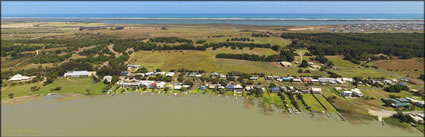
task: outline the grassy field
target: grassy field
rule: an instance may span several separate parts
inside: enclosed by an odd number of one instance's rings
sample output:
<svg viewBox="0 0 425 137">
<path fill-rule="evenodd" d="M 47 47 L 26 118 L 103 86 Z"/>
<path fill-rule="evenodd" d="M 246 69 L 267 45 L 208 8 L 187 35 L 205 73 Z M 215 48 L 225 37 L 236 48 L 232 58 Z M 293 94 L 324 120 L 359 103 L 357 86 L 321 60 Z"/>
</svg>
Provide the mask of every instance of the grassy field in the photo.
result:
<svg viewBox="0 0 425 137">
<path fill-rule="evenodd" d="M 311 108 L 311 110 L 316 112 L 319 111 L 325 111 L 325 110 L 320 104 L 313 96 L 312 94 L 303 94 L 303 98 L 307 105 L 309 105 Z"/>
<path fill-rule="evenodd" d="M 236 50 L 228 49 L 223 48 L 216 51 L 212 50 L 202 51 L 186 51 L 182 52 L 176 51 L 140 51 L 133 53 L 130 62 L 132 64 L 140 64 L 145 67 L 151 70 L 158 68 L 167 71 L 167 70 L 185 68 L 194 70 L 198 70 L 202 69 L 211 72 L 221 72 L 225 73 L 233 71 L 238 71 L 250 73 L 261 73 L 279 75 L 298 75 L 301 73 L 297 73 L 298 67 L 289 67 L 283 68 L 278 64 L 270 62 L 261 62 L 241 60 L 229 59 L 216 59 L 215 56 L 218 53 L 248 53 L 266 55 L 276 53 L 269 49 L 256 48 L 252 50 L 246 49 L 241 50 L 237 49 Z M 313 75 L 326 76 L 326 74 L 322 72 L 314 72 L 310 74 L 302 73 L 304 75 Z"/>
<path fill-rule="evenodd" d="M 321 95 L 314 95 L 324 106 L 327 110 L 329 112 L 337 112 L 337 111 L 325 98 Z"/>
<path fill-rule="evenodd" d="M 371 68 L 366 68 L 346 60 L 345 59 L 344 61 L 342 56 L 326 56 L 326 58 L 327 58 L 335 64 L 333 65 L 339 69 L 340 70 L 330 70 L 333 72 L 339 75 L 346 77 L 356 77 L 354 76 L 369 77 L 390 77 L 392 76 L 385 73 L 383 73 Z"/>
<path fill-rule="evenodd" d="M 40 94 L 46 94 L 54 92 L 57 93 L 75 93 L 86 94 L 88 91 L 91 95 L 95 95 L 102 94 L 103 89 L 106 85 L 102 82 L 94 83 L 93 79 L 91 78 L 59 78 L 52 83 L 43 87 L 38 91 L 33 93 Z M 60 90 L 52 91 L 51 90 L 56 88 L 57 87 L 61 87 Z"/>
<path fill-rule="evenodd" d="M 19 84 L 12 86 L 11 82 L 7 82 L 5 83 L 9 83 L 7 87 L 2 87 L 1 92 L 1 97 L 2 99 L 7 98 L 10 93 L 13 93 L 15 97 L 18 96 L 25 96 L 35 94 L 33 93 L 36 93 L 31 91 L 31 87 L 37 86 L 40 87 L 43 85 L 41 82 L 26 84 Z"/>
<path fill-rule="evenodd" d="M 424 59 L 422 58 L 402 59 L 398 59 L 396 58 L 392 60 L 382 60 L 374 61 L 367 64 L 373 66 L 379 67 L 377 68 L 380 69 L 388 71 L 404 76 L 408 75 L 414 78 L 417 78 L 420 74 L 424 74 Z"/>
</svg>

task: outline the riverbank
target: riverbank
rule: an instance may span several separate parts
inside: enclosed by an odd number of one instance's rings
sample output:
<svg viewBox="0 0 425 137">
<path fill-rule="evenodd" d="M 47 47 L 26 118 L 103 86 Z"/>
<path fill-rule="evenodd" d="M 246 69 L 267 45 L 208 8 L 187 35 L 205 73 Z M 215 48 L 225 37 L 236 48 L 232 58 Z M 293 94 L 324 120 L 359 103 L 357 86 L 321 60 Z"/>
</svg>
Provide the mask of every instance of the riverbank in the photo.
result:
<svg viewBox="0 0 425 137">
<path fill-rule="evenodd" d="M 247 101 L 243 98 L 236 97 L 197 95 L 174 96 L 173 94 L 162 95 L 158 94 L 125 93 L 112 96 L 104 95 L 58 102 L 40 102 L 16 105 L 2 105 L 3 121 L 3 135 L 29 135 L 48 136 L 65 135 L 79 136 L 96 135 L 101 136 L 105 135 L 150 136 L 155 135 L 172 136 L 245 136 L 315 136 L 321 135 L 332 136 L 344 136 L 348 135 L 365 136 L 421 136 L 417 131 L 408 129 L 404 130 L 381 125 L 378 121 L 372 121 L 362 124 L 353 124 L 337 119 L 337 115 L 326 116 L 319 113 L 312 115 L 308 113 L 291 114 L 278 111 L 264 112 L 262 108 L 258 106 L 262 103 L 257 101 Z M 57 121 L 61 121 L 66 124 L 57 125 Z M 310 132 L 305 132 L 306 128 Z M 80 125 L 85 122 L 84 126 Z"/>
</svg>

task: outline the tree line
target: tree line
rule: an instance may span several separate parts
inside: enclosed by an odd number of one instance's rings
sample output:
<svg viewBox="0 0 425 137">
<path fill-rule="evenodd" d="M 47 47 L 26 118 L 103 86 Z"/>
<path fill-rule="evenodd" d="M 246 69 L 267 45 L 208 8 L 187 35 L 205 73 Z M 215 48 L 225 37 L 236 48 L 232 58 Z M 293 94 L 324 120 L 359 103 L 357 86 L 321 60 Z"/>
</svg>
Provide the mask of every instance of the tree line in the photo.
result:
<svg viewBox="0 0 425 137">
<path fill-rule="evenodd" d="M 182 43 L 193 43 L 193 41 L 189 39 L 187 39 L 176 37 L 158 37 L 156 38 L 152 38 L 148 41 L 153 42 L 169 43 L 177 43 L 175 42 Z"/>
<path fill-rule="evenodd" d="M 294 39 L 293 43 L 288 47 L 297 48 L 307 48 L 312 54 L 317 55 L 344 55 L 346 60 L 351 60 L 364 61 L 371 57 L 369 54 L 383 54 L 393 56 L 397 56 L 403 59 L 407 59 L 413 57 L 424 57 L 424 33 L 283 33 L 280 37 L 287 39 Z"/>
<path fill-rule="evenodd" d="M 237 59 L 243 60 L 258 61 L 275 62 L 286 61 L 293 62 L 295 58 L 295 53 L 292 52 L 287 50 L 281 50 L 280 54 L 268 55 L 269 56 L 264 55 L 250 54 L 240 54 L 224 53 L 220 53 L 215 56 L 215 58 L 220 58 Z"/>
</svg>

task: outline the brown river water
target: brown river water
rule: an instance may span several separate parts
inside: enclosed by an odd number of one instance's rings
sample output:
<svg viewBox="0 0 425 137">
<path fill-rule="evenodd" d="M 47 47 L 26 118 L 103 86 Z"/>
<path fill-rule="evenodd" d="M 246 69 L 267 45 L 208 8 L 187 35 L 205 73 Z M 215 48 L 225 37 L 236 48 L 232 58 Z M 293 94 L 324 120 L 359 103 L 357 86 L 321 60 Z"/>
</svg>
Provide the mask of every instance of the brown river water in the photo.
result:
<svg viewBox="0 0 425 137">
<path fill-rule="evenodd" d="M 328 117 L 318 112 L 313 116 L 309 113 L 291 114 L 277 110 L 270 113 L 265 113 L 257 101 L 232 97 L 221 97 L 205 95 L 189 95 L 183 96 L 136 94 L 123 94 L 112 96 L 101 96 L 81 98 L 64 101 L 55 101 L 46 97 L 39 101 L 20 104 L 2 104 L 2 136 L 57 136 L 61 135 L 72 136 L 424 136 L 419 131 L 412 129 L 402 129 L 383 125 L 377 121 L 372 121 L 360 124 L 352 124 L 346 121 L 342 121 L 335 113 Z"/>
</svg>

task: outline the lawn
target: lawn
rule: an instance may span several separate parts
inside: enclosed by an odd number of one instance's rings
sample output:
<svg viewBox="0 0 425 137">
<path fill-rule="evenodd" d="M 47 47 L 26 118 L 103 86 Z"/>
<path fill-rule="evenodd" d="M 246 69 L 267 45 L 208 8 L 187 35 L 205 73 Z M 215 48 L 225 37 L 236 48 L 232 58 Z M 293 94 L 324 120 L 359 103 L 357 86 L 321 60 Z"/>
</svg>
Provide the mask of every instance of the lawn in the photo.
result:
<svg viewBox="0 0 425 137">
<path fill-rule="evenodd" d="M 52 83 L 43 87 L 38 91 L 33 93 L 39 94 L 58 93 L 77 93 L 86 94 L 88 90 L 91 96 L 92 95 L 96 95 L 101 94 L 103 90 L 106 85 L 102 82 L 95 83 L 93 79 L 91 78 L 59 78 Z M 60 90 L 51 91 L 51 90 L 56 88 L 57 87 L 61 87 Z"/>
<path fill-rule="evenodd" d="M 8 94 L 13 93 L 14 95 L 14 97 L 20 96 L 24 96 L 33 94 L 36 93 L 31 91 L 31 87 L 37 86 L 40 87 L 44 84 L 40 82 L 27 84 L 18 84 L 13 86 L 12 87 L 11 82 L 7 82 L 9 85 L 6 87 L 2 87 L 1 92 L 1 99 L 8 98 Z"/>
<path fill-rule="evenodd" d="M 315 98 L 314 98 L 312 94 L 303 94 L 303 98 L 306 103 L 306 104 L 310 106 L 312 111 L 316 112 L 321 111 L 325 111 L 325 110 Z"/>
<path fill-rule="evenodd" d="M 392 72 L 390 73 L 395 73 L 404 76 L 408 75 L 414 78 L 417 78 L 420 74 L 424 74 L 424 58 L 420 58 L 402 59 L 398 59 L 396 58 L 392 60 L 381 60 L 375 61 L 368 63 L 368 65 L 373 66 L 375 66 L 382 70 Z"/>
<path fill-rule="evenodd" d="M 353 77 L 357 76 L 362 77 L 368 78 L 366 77 L 371 77 L 375 78 L 380 77 L 390 77 L 392 76 L 372 68 L 366 68 L 346 60 L 345 59 L 344 61 L 342 56 L 326 56 L 326 58 L 327 58 L 334 63 L 334 67 L 338 68 L 338 70 L 329 70 L 335 73 L 344 77 Z"/>
<path fill-rule="evenodd" d="M 216 59 L 215 55 L 220 52 L 229 53 L 252 53 L 265 55 L 274 53 L 269 49 L 256 48 L 252 50 L 246 49 L 241 50 L 237 49 L 236 50 L 228 49 L 220 49 L 217 51 L 210 50 L 204 51 L 185 51 L 181 52 L 177 51 L 139 51 L 132 54 L 132 58 L 129 62 L 132 64 L 140 64 L 145 67 L 151 70 L 158 68 L 167 71 L 173 69 L 179 69 L 183 68 L 195 70 L 199 70 L 203 69 L 209 72 L 220 72 L 225 73 L 233 71 L 237 71 L 249 73 L 261 73 L 279 75 L 313 75 L 311 74 L 301 73 L 297 73 L 298 67 L 283 68 L 279 64 L 268 62 L 262 62 L 241 60 L 229 59 Z M 326 76 L 326 74 L 322 72 L 314 72 L 313 74 L 317 75 Z"/>
<path fill-rule="evenodd" d="M 332 112 L 334 113 L 338 111 L 321 95 L 314 95 L 324 106 L 327 110 L 328 112 Z"/>
</svg>

